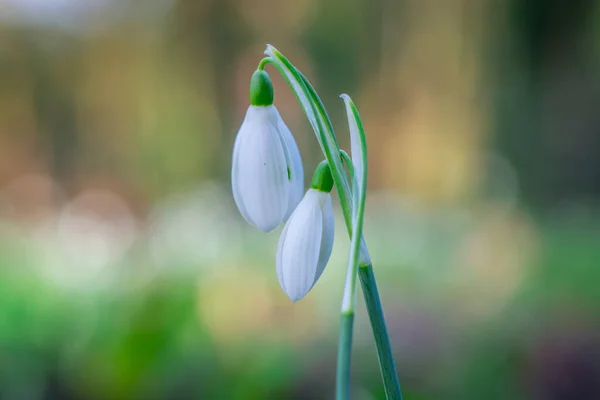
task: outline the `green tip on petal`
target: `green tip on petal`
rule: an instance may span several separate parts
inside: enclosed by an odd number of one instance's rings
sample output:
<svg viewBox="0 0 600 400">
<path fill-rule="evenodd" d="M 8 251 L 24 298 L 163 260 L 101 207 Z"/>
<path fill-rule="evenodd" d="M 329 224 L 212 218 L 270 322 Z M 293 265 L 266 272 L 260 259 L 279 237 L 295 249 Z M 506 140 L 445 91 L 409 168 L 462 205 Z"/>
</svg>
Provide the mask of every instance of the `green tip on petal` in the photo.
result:
<svg viewBox="0 0 600 400">
<path fill-rule="evenodd" d="M 325 160 L 319 163 L 319 164 L 315 170 L 311 183 L 311 188 L 327 193 L 331 192 L 333 185 L 333 180 L 330 168 L 328 162 Z"/>
<path fill-rule="evenodd" d="M 263 70 L 258 70 L 253 73 L 250 84 L 250 101 L 251 105 L 256 106 L 268 106 L 273 104 L 274 96 L 274 92 L 272 83 L 268 73 Z"/>
</svg>

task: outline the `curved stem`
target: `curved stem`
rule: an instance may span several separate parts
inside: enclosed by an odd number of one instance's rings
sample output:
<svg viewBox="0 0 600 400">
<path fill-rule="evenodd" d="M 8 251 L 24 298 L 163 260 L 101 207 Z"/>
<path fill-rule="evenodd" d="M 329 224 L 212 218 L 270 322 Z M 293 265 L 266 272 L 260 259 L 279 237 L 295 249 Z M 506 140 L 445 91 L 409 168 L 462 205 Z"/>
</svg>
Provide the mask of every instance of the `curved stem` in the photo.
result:
<svg viewBox="0 0 600 400">
<path fill-rule="evenodd" d="M 266 54 L 270 56 L 266 62 L 271 63 L 282 75 L 296 95 L 316 135 L 322 150 L 330 166 L 345 221 L 347 226 L 351 228 L 351 204 L 349 200 L 351 196 L 349 184 L 343 167 L 339 151 L 339 148 L 331 122 L 324 108 L 323 104 L 310 83 L 281 53 L 271 46 L 268 46 Z"/>
<path fill-rule="evenodd" d="M 353 238 L 352 198 L 353 198 L 340 155 L 340 149 L 331 122 L 319 97 L 310 83 L 291 62 L 272 46 L 268 45 L 265 52 L 269 57 L 262 60 L 261 64 L 269 62 L 279 71 L 295 94 L 307 117 L 316 135 L 322 150 L 330 166 L 349 236 Z M 363 251 L 358 252 L 358 258 L 369 263 L 361 262 L 360 272 L 365 267 L 366 275 L 360 279 L 376 344 L 380 366 L 387 398 L 396 400 L 402 398 L 386 326 L 372 268 L 361 231 L 357 230 L 356 240 L 361 244 Z M 351 318 L 342 316 L 342 328 L 340 342 L 340 349 L 345 349 L 338 354 L 343 363 L 343 368 L 339 376 L 346 379 L 341 385 L 347 393 L 349 383 L 346 383 L 349 375 L 353 312 Z M 356 271 L 351 279 L 356 280 Z M 350 268 L 355 271 L 356 263 Z M 350 304 L 354 303 L 350 295 Z"/>
<path fill-rule="evenodd" d="M 257 70 L 258 70 L 262 71 L 266 65 L 268 62 L 269 64 L 270 58 L 268 57 L 266 57 L 262 59 L 258 65 Z"/>
</svg>

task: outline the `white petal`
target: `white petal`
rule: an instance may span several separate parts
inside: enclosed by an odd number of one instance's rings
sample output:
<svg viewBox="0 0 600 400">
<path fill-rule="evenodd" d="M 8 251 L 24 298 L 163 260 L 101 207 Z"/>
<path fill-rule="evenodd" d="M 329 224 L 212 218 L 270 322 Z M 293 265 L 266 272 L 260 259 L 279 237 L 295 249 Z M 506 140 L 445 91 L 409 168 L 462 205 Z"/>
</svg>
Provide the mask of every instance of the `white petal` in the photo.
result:
<svg viewBox="0 0 600 400">
<path fill-rule="evenodd" d="M 283 140 L 286 150 L 286 159 L 290 174 L 289 178 L 290 178 L 291 185 L 289 193 L 288 208 L 284 220 L 287 220 L 302 199 L 304 192 L 304 174 L 302 160 L 300 152 L 296 142 L 291 132 L 279 114 L 275 107 L 273 107 L 276 113 L 278 130 Z"/>
<path fill-rule="evenodd" d="M 288 293 L 285 284 L 284 276 L 283 271 L 282 257 L 284 244 L 286 243 L 287 239 L 287 234 L 290 223 L 290 220 L 288 220 L 283 229 L 280 235 L 276 256 L 276 271 L 280 285 L 286 294 Z"/>
<path fill-rule="evenodd" d="M 271 231 L 283 221 L 287 209 L 290 184 L 287 178 L 287 168 L 284 151 L 277 128 L 270 121 L 268 107 L 258 107 L 250 106 L 238 133 L 234 147 L 232 167 L 232 189 L 236 205 L 246 220 L 265 232 Z"/>
<path fill-rule="evenodd" d="M 240 135 L 238 131 L 234 144 L 232 159 L 232 191 L 235 203 L 243 217 L 250 222 L 250 217 L 245 209 L 243 199 L 239 190 L 239 186 L 237 183 L 239 175 L 236 171 L 238 171 L 239 167 L 239 157 L 238 155 L 240 150 L 243 146 L 242 144 L 247 135 Z"/>
<path fill-rule="evenodd" d="M 322 197 L 321 203 L 322 205 L 322 212 L 323 228 L 320 251 L 316 274 L 313 284 L 314 285 L 323 272 L 329 260 L 332 250 L 334 239 L 334 217 L 331 196 L 329 193 L 325 193 L 319 192 Z"/>
<path fill-rule="evenodd" d="M 323 225 L 323 213 L 320 205 L 319 192 L 313 190 L 309 190 L 286 224 L 280 238 L 277 254 L 277 272 L 281 287 L 291 300 L 295 302 L 303 298 L 314 285 L 320 254 Z"/>
</svg>

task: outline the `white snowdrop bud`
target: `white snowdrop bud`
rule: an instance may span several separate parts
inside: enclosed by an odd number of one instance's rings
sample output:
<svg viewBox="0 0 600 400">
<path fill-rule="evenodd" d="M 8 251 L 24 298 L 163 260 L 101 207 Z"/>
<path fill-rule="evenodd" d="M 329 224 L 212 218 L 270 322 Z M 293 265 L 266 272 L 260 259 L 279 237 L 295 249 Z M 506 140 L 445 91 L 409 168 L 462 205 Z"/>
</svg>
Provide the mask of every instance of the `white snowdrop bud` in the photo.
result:
<svg viewBox="0 0 600 400">
<path fill-rule="evenodd" d="M 287 220 L 302 198 L 304 178 L 301 156 L 297 145 L 291 133 L 272 102 L 273 93 L 268 76 L 265 71 L 256 71 L 252 78 L 250 91 L 251 105 L 239 130 L 234 144 L 232 162 L 232 190 L 235 202 L 242 216 L 250 223 L 263 231 L 268 232 Z"/>
<path fill-rule="evenodd" d="M 334 218 L 330 193 L 333 183 L 328 164 L 324 161 L 319 166 L 315 172 L 311 186 L 298 206 L 288 220 L 281 234 L 277 251 L 276 261 L 278 278 L 282 288 L 289 298 L 295 302 L 301 299 L 309 292 L 323 272 L 331 254 L 334 237 Z"/>
</svg>

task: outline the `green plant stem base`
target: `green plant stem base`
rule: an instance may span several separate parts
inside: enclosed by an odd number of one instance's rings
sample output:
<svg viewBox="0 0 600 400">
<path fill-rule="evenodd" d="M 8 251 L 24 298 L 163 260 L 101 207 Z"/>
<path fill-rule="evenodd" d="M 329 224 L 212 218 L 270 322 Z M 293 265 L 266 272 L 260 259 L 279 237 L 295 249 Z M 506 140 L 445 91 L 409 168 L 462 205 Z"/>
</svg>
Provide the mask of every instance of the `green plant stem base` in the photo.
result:
<svg viewBox="0 0 600 400">
<path fill-rule="evenodd" d="M 365 245 L 364 254 L 359 250 L 362 237 L 362 225 L 366 195 L 367 163 L 366 138 L 362 122 L 354 104 L 347 95 L 342 95 L 348 112 L 350 129 L 357 128 L 360 144 L 360 156 L 363 166 L 360 178 L 351 172 L 353 183 L 352 190 L 342 159 L 344 155 L 341 151 L 330 119 L 321 100 L 308 80 L 287 58 L 270 44 L 265 51 L 266 56 L 259 64 L 259 70 L 263 69 L 266 63 L 270 63 L 280 72 L 295 94 L 309 121 L 329 165 L 348 232 L 351 238 L 352 250 L 349 258 L 348 291 L 344 290 L 338 361 L 338 399 L 348 399 L 350 356 L 354 310 L 356 267 L 361 260 L 370 259 Z M 358 268 L 366 304 L 374 335 L 387 399 L 402 399 L 401 393 L 383 313 L 371 264 Z M 348 170 L 354 171 L 355 167 Z"/>
<path fill-rule="evenodd" d="M 400 388 L 389 337 L 387 331 L 385 320 L 372 265 L 361 266 L 359 268 L 359 276 L 368 313 L 374 337 L 387 399 L 392 400 L 401 400 L 402 396 Z"/>
<path fill-rule="evenodd" d="M 353 331 L 354 312 L 345 312 L 341 314 L 340 331 L 338 350 L 336 385 L 336 400 L 345 400 L 349 399 L 350 385 L 350 365 Z"/>
</svg>

